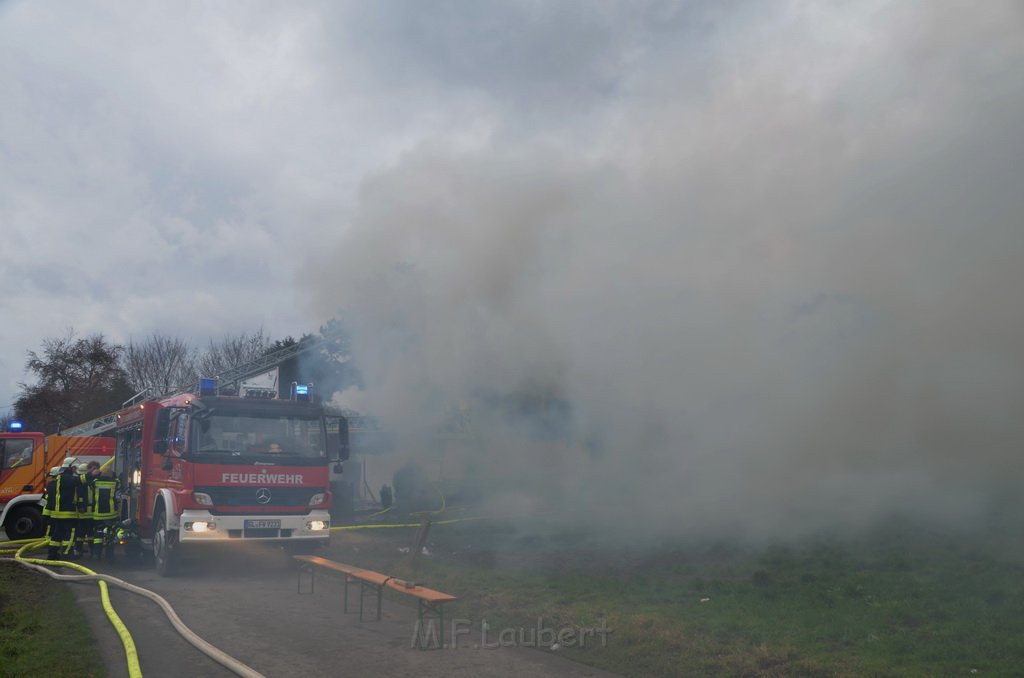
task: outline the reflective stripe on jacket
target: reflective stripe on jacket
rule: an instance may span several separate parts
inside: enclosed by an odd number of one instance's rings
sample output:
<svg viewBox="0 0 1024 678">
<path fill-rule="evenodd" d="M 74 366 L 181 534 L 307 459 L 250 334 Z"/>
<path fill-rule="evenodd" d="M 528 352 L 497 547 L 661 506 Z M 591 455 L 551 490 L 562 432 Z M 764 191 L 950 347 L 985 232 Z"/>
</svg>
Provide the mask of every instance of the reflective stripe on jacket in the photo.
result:
<svg viewBox="0 0 1024 678">
<path fill-rule="evenodd" d="M 95 499 L 94 494 L 94 489 L 95 477 L 87 473 L 80 473 L 78 476 L 79 483 L 77 501 L 78 511 L 81 517 L 91 517 L 92 512 Z"/>
<path fill-rule="evenodd" d="M 42 501 L 45 503 L 41 514 L 48 519 L 51 515 L 51 509 L 54 504 L 55 492 L 56 492 L 55 488 L 57 480 L 56 478 L 51 478 L 46 484 L 43 494 Z"/>
</svg>

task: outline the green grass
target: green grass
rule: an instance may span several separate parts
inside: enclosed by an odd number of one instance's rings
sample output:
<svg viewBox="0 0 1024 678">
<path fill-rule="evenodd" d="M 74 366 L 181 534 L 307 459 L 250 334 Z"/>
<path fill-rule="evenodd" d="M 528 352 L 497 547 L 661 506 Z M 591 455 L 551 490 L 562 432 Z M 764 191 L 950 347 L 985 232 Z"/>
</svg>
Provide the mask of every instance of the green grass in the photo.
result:
<svg viewBox="0 0 1024 678">
<path fill-rule="evenodd" d="M 0 678 L 21 678 L 27 676 L 69 677 L 104 676 L 106 672 L 88 624 L 73 595 L 66 585 L 9 561 L 0 561 Z"/>
<path fill-rule="evenodd" d="M 494 630 L 512 625 L 533 628 L 540 616 L 548 627 L 606 625 L 612 629 L 607 645 L 561 650 L 572 659 L 631 676 L 892 676 L 1021 675 L 1024 665 L 1024 554 L 1019 537 L 991 533 L 927 532 L 903 524 L 856 538 L 823 538 L 794 543 L 743 548 L 705 543 L 646 549 L 598 549 L 573 536 L 522 539 L 513 530 L 479 522 L 433 526 L 427 555 L 415 563 L 398 549 L 409 546 L 412 531 L 382 530 L 335 533 L 330 552 L 337 559 L 417 581 L 460 597 L 451 615 L 470 619 L 474 634 L 484 618 Z"/>
</svg>

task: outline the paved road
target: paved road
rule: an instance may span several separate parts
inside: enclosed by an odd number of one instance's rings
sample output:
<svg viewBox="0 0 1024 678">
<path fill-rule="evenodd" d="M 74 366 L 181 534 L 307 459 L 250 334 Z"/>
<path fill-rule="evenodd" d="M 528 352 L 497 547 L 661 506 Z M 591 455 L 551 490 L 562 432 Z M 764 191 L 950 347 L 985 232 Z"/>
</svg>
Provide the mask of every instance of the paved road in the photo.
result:
<svg viewBox="0 0 1024 678">
<path fill-rule="evenodd" d="M 606 678 L 612 675 L 564 659 L 556 652 L 519 648 L 480 649 L 480 628 L 460 637 L 459 649 L 420 651 L 411 646 L 416 616 L 415 607 L 384 600 L 382 621 L 359 621 L 356 613 L 343 614 L 340 579 L 318 575 L 315 595 L 297 594 L 297 573 L 282 552 L 254 544 L 236 545 L 190 562 L 180 577 L 162 578 L 148 567 L 120 561 L 108 566 L 82 561 L 86 566 L 152 590 L 167 599 L 187 626 L 209 642 L 267 676 L 415 676 L 423 678 L 446 676 L 588 676 Z M 214 678 L 235 675 L 203 655 L 181 638 L 154 602 L 111 586 L 112 604 L 133 635 L 146 678 L 197 676 Z M 112 678 L 127 676 L 122 645 L 101 608 L 97 584 L 71 584 L 91 624 Z"/>
</svg>

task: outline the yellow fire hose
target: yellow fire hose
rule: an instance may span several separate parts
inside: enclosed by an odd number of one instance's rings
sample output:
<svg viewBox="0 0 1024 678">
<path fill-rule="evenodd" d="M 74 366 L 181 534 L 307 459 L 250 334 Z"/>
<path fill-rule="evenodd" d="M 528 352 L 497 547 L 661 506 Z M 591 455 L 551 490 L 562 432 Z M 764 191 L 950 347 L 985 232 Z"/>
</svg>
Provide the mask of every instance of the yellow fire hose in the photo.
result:
<svg viewBox="0 0 1024 678">
<path fill-rule="evenodd" d="M 185 640 L 212 659 L 243 678 L 265 678 L 262 674 L 233 658 L 201 638 L 184 624 L 167 601 L 153 592 L 108 575 L 97 573 L 76 563 L 64 561 L 53 561 L 23 557 L 21 553 L 47 545 L 48 540 L 22 540 L 4 543 L 0 553 L 9 553 L 13 549 L 6 544 L 21 544 L 14 553 L 14 561 L 25 567 L 42 572 L 55 579 L 66 581 L 98 581 L 104 609 L 124 645 L 130 678 L 141 678 L 142 674 L 138 662 L 137 652 L 130 634 L 114 610 L 109 600 L 107 582 L 129 591 L 150 599 L 159 605 L 173 626 Z M 59 575 L 44 565 L 76 569 L 86 574 L 79 575 Z"/>
<path fill-rule="evenodd" d="M 441 507 L 436 510 L 418 511 L 420 512 L 411 513 L 410 515 L 439 514 L 444 512 L 446 508 L 446 498 L 444 493 L 441 489 L 440 484 L 438 484 L 438 490 L 441 500 Z"/>
<path fill-rule="evenodd" d="M 387 507 L 382 510 L 372 514 L 367 518 L 369 518 L 378 517 L 376 516 L 382 515 L 392 510 L 391 506 Z"/>
<path fill-rule="evenodd" d="M 441 507 L 436 510 L 429 510 L 410 513 L 409 515 L 414 516 L 431 514 L 431 515 L 443 513 L 446 508 L 446 498 L 443 492 L 438 485 L 438 490 L 441 500 Z M 369 518 L 373 518 L 389 512 L 393 509 L 393 506 L 389 506 L 381 510 L 366 517 Z"/>
<path fill-rule="evenodd" d="M 142 674 L 138 659 L 137 651 L 130 633 L 117 614 L 110 601 L 108 588 L 105 581 L 100 580 L 99 585 L 103 609 L 122 642 L 124 649 L 130 678 L 141 678 Z M 78 564 L 65 561 L 55 561 L 33 558 L 24 558 L 23 553 L 48 545 L 48 539 L 33 540 L 24 544 L 16 551 L 14 557 L 15 561 L 47 574 L 55 578 L 65 579 L 66 577 L 53 572 L 43 565 L 63 567 L 75 569 L 90 575 L 96 575 L 96 573 Z"/>
</svg>

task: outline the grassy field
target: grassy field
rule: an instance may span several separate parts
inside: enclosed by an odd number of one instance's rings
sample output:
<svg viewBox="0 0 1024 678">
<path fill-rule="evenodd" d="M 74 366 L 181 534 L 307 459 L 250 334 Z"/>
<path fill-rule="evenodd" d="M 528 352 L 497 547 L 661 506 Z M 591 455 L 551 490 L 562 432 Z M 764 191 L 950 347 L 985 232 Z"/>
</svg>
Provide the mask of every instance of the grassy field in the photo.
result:
<svg viewBox="0 0 1024 678">
<path fill-rule="evenodd" d="M 521 537 L 516 530 L 484 521 L 433 526 L 427 545 L 429 554 L 413 562 L 408 552 L 412 530 L 365 530 L 334 533 L 329 556 L 415 581 L 460 596 L 451 616 L 468 619 L 475 639 L 485 619 L 495 641 L 498 628 L 523 627 L 531 640 L 539 617 L 550 628 L 607 626 L 607 645 L 596 642 L 557 650 L 578 661 L 630 676 L 1007 676 L 1024 674 L 1024 548 L 1012 529 L 976 533 L 926 530 L 896 523 L 855 539 L 823 538 L 792 544 L 740 548 L 723 544 L 695 543 L 651 550 L 592 548 L 576 536 Z"/>
<path fill-rule="evenodd" d="M 895 523 L 856 538 L 823 538 L 755 547 L 703 542 L 648 548 L 596 548 L 578 535 L 525 536 L 514 527 L 482 520 L 432 526 L 425 554 L 414 561 L 409 552 L 414 529 L 390 529 L 335 532 L 327 556 L 421 583 L 460 596 L 447 618 L 465 618 L 471 640 L 482 641 L 482 624 L 488 625 L 487 643 L 498 643 L 502 629 L 523 629 L 527 645 L 535 638 L 539 618 L 544 628 L 607 628 L 606 643 L 591 635 L 585 647 L 560 647 L 557 651 L 574 660 L 629 676 L 1024 676 L 1024 537 L 1015 522 L 981 532 L 926 529 Z M 11 563 L 0 562 L 0 676 L 103 676 L 103 669 L 84 618 L 68 588 Z"/>
<path fill-rule="evenodd" d="M 22 678 L 26 676 L 69 677 L 104 676 L 105 670 L 84 616 L 67 585 L 57 582 L 42 574 L 30 571 L 12 562 L 0 561 L 0 678 Z"/>
</svg>

